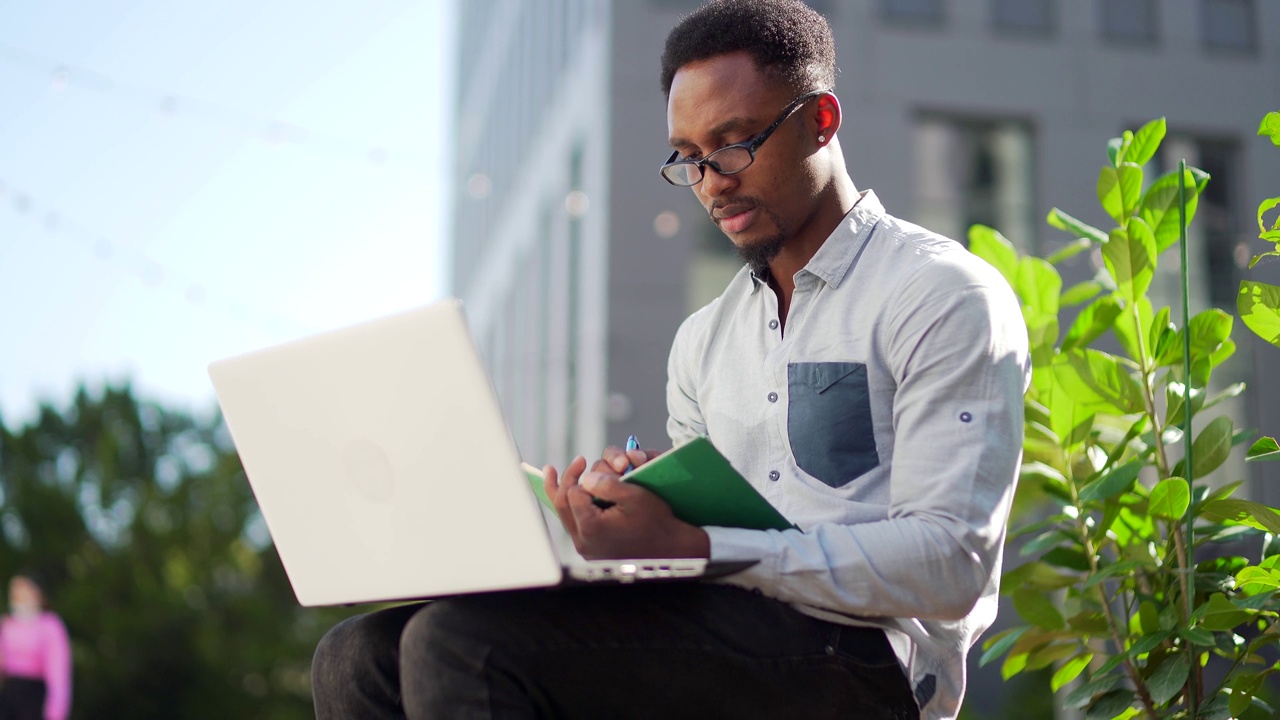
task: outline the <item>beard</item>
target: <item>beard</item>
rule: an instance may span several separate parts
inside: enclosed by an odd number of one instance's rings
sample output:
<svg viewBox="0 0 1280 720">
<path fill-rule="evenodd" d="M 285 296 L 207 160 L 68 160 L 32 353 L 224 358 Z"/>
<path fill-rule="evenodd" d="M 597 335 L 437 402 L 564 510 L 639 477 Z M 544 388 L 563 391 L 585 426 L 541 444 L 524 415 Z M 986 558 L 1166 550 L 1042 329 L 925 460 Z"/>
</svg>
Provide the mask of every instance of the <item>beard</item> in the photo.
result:
<svg viewBox="0 0 1280 720">
<path fill-rule="evenodd" d="M 774 236 L 743 245 L 734 244 L 735 252 L 743 263 L 751 268 L 757 275 L 761 275 L 768 267 L 769 262 L 778 256 L 785 244 L 786 236 L 780 233 Z"/>
<path fill-rule="evenodd" d="M 750 242 L 738 243 L 733 243 L 735 251 L 741 261 L 759 275 L 767 269 L 769 263 L 778 256 L 783 248 L 790 233 L 780 217 L 762 206 L 753 198 L 742 198 L 758 211 L 762 217 L 772 222 L 776 234 Z"/>
</svg>

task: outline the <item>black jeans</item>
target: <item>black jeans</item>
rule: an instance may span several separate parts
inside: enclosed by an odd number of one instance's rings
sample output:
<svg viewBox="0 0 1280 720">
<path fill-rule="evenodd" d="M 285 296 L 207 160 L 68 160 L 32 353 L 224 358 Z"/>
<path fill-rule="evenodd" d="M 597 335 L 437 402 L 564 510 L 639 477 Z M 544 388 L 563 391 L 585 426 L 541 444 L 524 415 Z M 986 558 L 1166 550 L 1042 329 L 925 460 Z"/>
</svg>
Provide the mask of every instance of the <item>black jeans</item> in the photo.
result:
<svg viewBox="0 0 1280 720">
<path fill-rule="evenodd" d="M 352 618 L 334 627 L 318 645 L 311 671 L 317 720 L 403 718 L 821 718 L 905 720 L 919 715 L 908 683 L 882 630 L 835 625 L 814 619 L 761 595 L 728 586 L 697 583 L 675 583 L 617 587 L 564 588 L 475 595 L 394 608 Z"/>
<path fill-rule="evenodd" d="M 19 677 L 0 677 L 0 720 L 44 720 L 44 706 L 47 688 L 45 682 L 41 680 Z"/>
</svg>

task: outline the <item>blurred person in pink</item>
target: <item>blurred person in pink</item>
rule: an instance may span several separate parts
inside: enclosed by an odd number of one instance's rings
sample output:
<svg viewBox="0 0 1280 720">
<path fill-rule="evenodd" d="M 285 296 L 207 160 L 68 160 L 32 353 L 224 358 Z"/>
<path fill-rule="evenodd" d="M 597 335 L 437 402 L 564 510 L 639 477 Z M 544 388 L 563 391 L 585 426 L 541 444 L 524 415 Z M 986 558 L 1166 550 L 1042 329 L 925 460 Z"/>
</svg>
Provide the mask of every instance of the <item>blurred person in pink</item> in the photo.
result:
<svg viewBox="0 0 1280 720">
<path fill-rule="evenodd" d="M 62 620 L 45 606 L 45 591 L 29 572 L 12 577 L 9 587 L 9 614 L 0 618 L 0 720 L 65 720 L 69 715 L 71 694 L 71 657 L 68 636 Z"/>
</svg>

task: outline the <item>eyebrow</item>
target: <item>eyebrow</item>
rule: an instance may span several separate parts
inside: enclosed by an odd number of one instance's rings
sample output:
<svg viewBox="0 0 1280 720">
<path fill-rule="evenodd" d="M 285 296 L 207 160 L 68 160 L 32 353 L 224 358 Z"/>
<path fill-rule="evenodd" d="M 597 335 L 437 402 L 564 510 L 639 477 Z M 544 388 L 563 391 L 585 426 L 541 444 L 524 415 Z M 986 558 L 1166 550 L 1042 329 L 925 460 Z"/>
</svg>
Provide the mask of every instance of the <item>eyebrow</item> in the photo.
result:
<svg viewBox="0 0 1280 720">
<path fill-rule="evenodd" d="M 745 126 L 750 126 L 756 122 L 752 119 L 735 116 L 724 121 L 709 130 L 711 136 L 719 137 Z M 669 138 L 669 145 L 674 149 L 683 146 L 692 146 L 697 145 L 693 141 L 679 137 Z"/>
</svg>

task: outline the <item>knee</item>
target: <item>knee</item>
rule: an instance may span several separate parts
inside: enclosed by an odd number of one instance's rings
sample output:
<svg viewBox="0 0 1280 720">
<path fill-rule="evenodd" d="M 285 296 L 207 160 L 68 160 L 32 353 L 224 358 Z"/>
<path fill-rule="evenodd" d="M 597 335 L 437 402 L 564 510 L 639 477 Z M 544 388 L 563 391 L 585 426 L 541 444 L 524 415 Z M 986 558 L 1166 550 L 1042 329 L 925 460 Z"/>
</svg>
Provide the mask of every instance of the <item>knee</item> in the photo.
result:
<svg viewBox="0 0 1280 720">
<path fill-rule="evenodd" d="M 350 681 L 354 675 L 378 665 L 379 655 L 388 650 L 380 641 L 366 614 L 349 618 L 334 626 L 322 637 L 315 650 L 311 666 L 312 686 L 318 692 L 323 692 L 327 688 Z"/>
<path fill-rule="evenodd" d="M 411 668 L 418 672 L 427 671 L 433 673 L 455 671 L 479 673 L 488 645 L 484 631 L 488 629 L 469 603 L 452 600 L 444 600 L 433 603 L 414 616 L 406 625 L 400 639 L 401 671 Z"/>
</svg>

